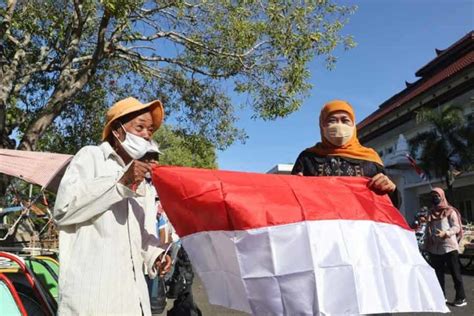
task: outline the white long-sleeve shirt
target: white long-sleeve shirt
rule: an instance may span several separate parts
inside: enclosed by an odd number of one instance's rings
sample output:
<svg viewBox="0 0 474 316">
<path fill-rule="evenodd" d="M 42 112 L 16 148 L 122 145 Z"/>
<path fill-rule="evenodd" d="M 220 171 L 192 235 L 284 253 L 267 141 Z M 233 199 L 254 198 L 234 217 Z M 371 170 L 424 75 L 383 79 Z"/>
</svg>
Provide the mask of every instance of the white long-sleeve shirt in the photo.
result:
<svg viewBox="0 0 474 316">
<path fill-rule="evenodd" d="M 427 224 L 427 233 L 425 237 L 426 241 L 426 248 L 425 250 L 433 254 L 439 255 L 443 255 L 450 252 L 455 251 L 459 252 L 459 244 L 457 239 L 457 235 L 461 229 L 460 221 L 458 214 L 453 208 L 447 213 L 448 215 L 441 218 L 435 218 L 429 217 L 429 220 Z M 438 230 L 445 231 L 448 237 L 437 237 Z"/>
<path fill-rule="evenodd" d="M 87 146 L 81 149 L 72 160 L 60 184 L 54 208 L 54 217 L 59 228 L 59 255 L 60 261 L 59 292 L 59 315 L 151 315 L 148 292 L 143 272 L 144 264 L 150 277 L 156 276 L 154 261 L 163 250 L 159 246 L 155 230 L 155 192 L 153 187 L 145 181 L 139 186 L 136 194 L 118 182 L 126 169 L 124 162 L 116 153 L 107 141 L 98 146 Z"/>
</svg>

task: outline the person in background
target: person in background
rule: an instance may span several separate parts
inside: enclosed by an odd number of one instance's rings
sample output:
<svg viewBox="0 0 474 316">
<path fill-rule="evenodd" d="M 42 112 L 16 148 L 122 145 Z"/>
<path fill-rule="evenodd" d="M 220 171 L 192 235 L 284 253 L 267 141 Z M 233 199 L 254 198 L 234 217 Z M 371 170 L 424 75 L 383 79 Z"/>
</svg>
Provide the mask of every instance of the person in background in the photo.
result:
<svg viewBox="0 0 474 316">
<path fill-rule="evenodd" d="M 191 263 L 185 251 L 181 246 L 180 239 L 168 218 L 159 200 L 157 202 L 157 218 L 156 227 L 160 242 L 170 251 L 173 264 L 169 272 L 165 276 L 154 279 L 151 303 L 152 313 L 161 314 L 167 306 L 166 299 L 174 299 L 173 306 L 167 313 L 168 316 L 198 316 L 203 315 L 194 301 L 192 290 L 192 286 L 194 278 L 194 274 Z"/>
<path fill-rule="evenodd" d="M 429 256 L 427 252 L 426 251 L 425 242 L 425 238 L 427 226 L 428 208 L 424 206 L 421 209 L 416 215 L 415 220 L 412 227 L 415 232 L 416 237 L 419 250 L 423 257 L 428 263 L 429 261 Z"/>
<path fill-rule="evenodd" d="M 155 232 L 155 212 L 151 211 L 154 207 L 156 193 L 149 178 L 152 165 L 156 163 L 153 158 L 159 152 L 157 144 L 152 141 L 152 135 L 161 125 L 164 113 L 162 104 L 159 100 L 144 104 L 133 98 L 128 98 L 115 103 L 108 111 L 102 136 L 103 142 L 97 146 L 87 146 L 79 150 L 69 165 L 61 182 L 55 204 L 54 215 L 59 231 L 59 255 L 61 267 L 59 278 L 59 315 L 151 315 L 149 297 L 143 269 L 144 265 L 149 276 L 163 275 L 170 270 L 171 258 L 164 254 Z"/>
<path fill-rule="evenodd" d="M 157 204 L 157 220 L 156 227 L 160 242 L 163 244 L 168 244 L 171 242 L 178 242 L 179 238 L 176 234 L 174 230 L 165 213 L 160 201 L 158 201 Z"/>
<path fill-rule="evenodd" d="M 177 249 L 176 260 L 172 274 L 170 278 L 166 282 L 168 286 L 167 298 L 174 298 L 173 307 L 168 311 L 167 316 L 201 316 L 202 312 L 201 311 L 194 301 L 192 290 L 192 286 L 194 278 L 194 272 L 189 258 L 184 248 L 180 246 Z"/>
<path fill-rule="evenodd" d="M 167 274 L 154 279 L 147 278 L 147 282 L 150 296 L 151 310 L 152 314 L 161 314 L 165 309 L 167 304 L 166 291 L 166 287 L 165 280 L 172 272 L 174 265 L 172 263 L 170 270 Z M 169 247 L 173 248 L 173 244 L 169 244 L 172 242 L 171 235 L 168 228 L 169 224 L 158 197 L 157 195 L 156 200 L 156 232 L 158 239 L 164 248 L 169 249 Z M 173 263 L 174 263 L 176 257 L 171 254 L 171 258 Z M 171 253 L 170 249 L 167 253 Z"/>
<path fill-rule="evenodd" d="M 435 271 L 443 292 L 445 292 L 445 281 L 444 276 L 445 266 L 447 266 L 452 277 L 456 294 L 454 302 L 452 304 L 459 307 L 467 305 L 459 260 L 459 245 L 457 236 L 462 234 L 462 227 L 460 215 L 457 210 L 448 203 L 445 196 L 444 190 L 440 188 L 433 188 L 430 194 L 433 205 L 428 216 L 427 227 L 425 237 L 425 248 L 429 255 L 429 260 L 431 265 Z"/>
<path fill-rule="evenodd" d="M 427 209 L 428 208 L 424 207 L 417 213 L 413 228 L 415 231 L 420 250 L 424 250 L 425 246 L 424 245 L 426 231 L 427 223 L 427 218 L 428 214 Z"/>
<path fill-rule="evenodd" d="M 355 122 L 355 114 L 350 104 L 345 101 L 339 100 L 335 100 L 326 104 L 322 109 L 319 118 L 319 125 L 321 136 L 321 141 L 314 146 L 306 149 L 300 153 L 295 162 L 292 171 L 292 175 L 311 176 L 361 176 L 370 178 L 367 187 L 379 195 L 387 194 L 391 194 L 392 201 L 396 199 L 396 186 L 385 174 L 383 163 L 379 156 L 373 149 L 362 146 L 357 137 L 357 132 Z"/>
</svg>

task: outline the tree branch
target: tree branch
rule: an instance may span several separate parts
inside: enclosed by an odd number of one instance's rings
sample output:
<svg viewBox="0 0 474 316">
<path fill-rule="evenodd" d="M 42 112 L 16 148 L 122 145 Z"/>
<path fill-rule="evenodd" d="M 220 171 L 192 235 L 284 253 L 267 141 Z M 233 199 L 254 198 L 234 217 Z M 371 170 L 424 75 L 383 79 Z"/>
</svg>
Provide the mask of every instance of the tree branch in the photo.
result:
<svg viewBox="0 0 474 316">
<path fill-rule="evenodd" d="M 74 0 L 74 12 L 73 16 L 71 36 L 69 42 L 68 48 L 67 48 L 65 56 L 61 64 L 61 68 L 64 69 L 71 63 L 77 53 L 79 45 L 83 30 L 83 26 L 86 20 L 83 20 L 82 13 L 82 2 L 79 0 Z"/>
<path fill-rule="evenodd" d="M 119 41 L 119 39 L 126 28 L 127 26 L 127 21 L 124 21 L 124 22 L 117 26 L 114 31 L 113 30 L 110 36 L 110 43 L 113 43 Z"/>
<path fill-rule="evenodd" d="M 105 10 L 100 22 L 97 38 L 97 43 L 92 57 L 84 68 L 80 70 L 81 73 L 86 72 L 88 73 L 86 77 L 88 77 L 87 82 L 95 71 L 96 67 L 103 57 L 105 52 L 106 44 L 108 43 L 105 37 L 108 25 L 110 21 L 111 15 L 109 11 Z M 84 79 L 79 79 L 82 80 Z"/>
<path fill-rule="evenodd" d="M 234 58 L 244 58 L 251 54 L 259 48 L 264 45 L 269 43 L 269 41 L 263 41 L 256 44 L 245 52 L 240 54 L 234 53 L 226 52 L 222 49 L 217 49 L 211 48 L 204 43 L 193 40 L 186 36 L 177 32 L 169 31 L 167 32 L 161 31 L 149 36 L 143 36 L 135 35 L 128 39 L 132 41 L 153 41 L 160 38 L 169 38 L 174 41 L 183 45 L 190 49 L 193 49 L 193 47 L 198 47 L 206 52 L 215 56 L 222 56 Z"/>
<path fill-rule="evenodd" d="M 47 71 L 52 65 L 46 62 L 48 54 L 52 51 L 46 46 L 42 46 L 40 49 L 40 53 L 38 59 L 35 63 L 28 67 L 23 67 L 20 75 L 16 76 L 18 80 L 15 82 L 11 93 L 15 95 L 29 82 L 33 74 L 43 71 Z"/>
<path fill-rule="evenodd" d="M 8 0 L 6 13 L 0 25 L 0 38 L 3 38 L 5 34 L 9 34 L 10 32 L 11 21 L 16 5 L 17 0 Z"/>
<path fill-rule="evenodd" d="M 85 55 L 83 56 L 74 58 L 72 61 L 73 65 L 75 63 L 80 63 L 85 61 L 89 61 L 93 59 L 93 55 Z"/>
<path fill-rule="evenodd" d="M 180 67 L 185 70 L 216 78 L 227 78 L 235 74 L 237 72 L 212 73 L 200 68 L 193 66 L 182 61 L 178 59 L 159 56 L 145 56 L 137 52 L 128 50 L 128 48 L 118 46 L 117 51 L 123 52 L 116 55 L 119 57 L 125 59 L 138 61 L 145 62 L 164 62 L 176 65 Z"/>
</svg>

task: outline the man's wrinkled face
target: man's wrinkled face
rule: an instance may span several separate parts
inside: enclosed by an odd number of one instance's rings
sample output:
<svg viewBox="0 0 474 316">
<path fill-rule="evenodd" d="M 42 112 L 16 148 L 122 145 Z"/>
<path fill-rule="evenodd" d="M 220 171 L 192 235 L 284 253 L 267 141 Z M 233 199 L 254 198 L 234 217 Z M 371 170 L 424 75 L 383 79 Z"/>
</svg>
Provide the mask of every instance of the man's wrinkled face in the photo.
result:
<svg viewBox="0 0 474 316">
<path fill-rule="evenodd" d="M 116 130 L 118 134 L 120 141 L 125 141 L 125 133 L 123 129 L 130 133 L 143 138 L 149 141 L 152 139 L 152 135 L 154 131 L 153 122 L 152 116 L 150 112 L 144 112 L 132 118 L 127 121 L 122 123 L 122 126 L 118 125 Z"/>
</svg>

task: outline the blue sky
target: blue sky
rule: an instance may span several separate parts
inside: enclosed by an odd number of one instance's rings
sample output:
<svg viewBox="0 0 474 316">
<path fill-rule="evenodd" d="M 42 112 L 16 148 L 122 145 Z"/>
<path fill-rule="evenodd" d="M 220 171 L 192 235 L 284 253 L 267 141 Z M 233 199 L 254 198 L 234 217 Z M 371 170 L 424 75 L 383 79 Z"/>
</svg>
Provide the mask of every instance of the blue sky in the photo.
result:
<svg viewBox="0 0 474 316">
<path fill-rule="evenodd" d="M 389 1 L 363 0 L 361 1 L 335 1 L 341 4 L 357 5 L 358 9 L 341 33 L 353 35 L 358 46 L 348 51 L 338 50 L 336 54 L 338 61 L 334 70 L 326 70 L 321 62 L 316 60 L 309 66 L 312 74 L 311 82 L 314 86 L 309 96 L 298 111 L 285 118 L 274 121 L 251 120 L 251 110 L 242 110 L 239 114 L 238 126 L 246 130 L 249 137 L 245 144 L 236 143 L 227 149 L 218 153 L 219 169 L 255 172 L 266 172 L 279 163 L 293 163 L 300 151 L 315 144 L 320 138 L 317 120 L 322 105 L 327 101 L 334 99 L 346 99 L 355 107 L 357 123 L 376 110 L 381 103 L 405 88 L 405 81 L 412 82 L 416 80 L 415 72 L 435 57 L 435 48 L 444 49 L 448 47 L 474 28 L 474 0 L 395 0 Z"/>
</svg>

